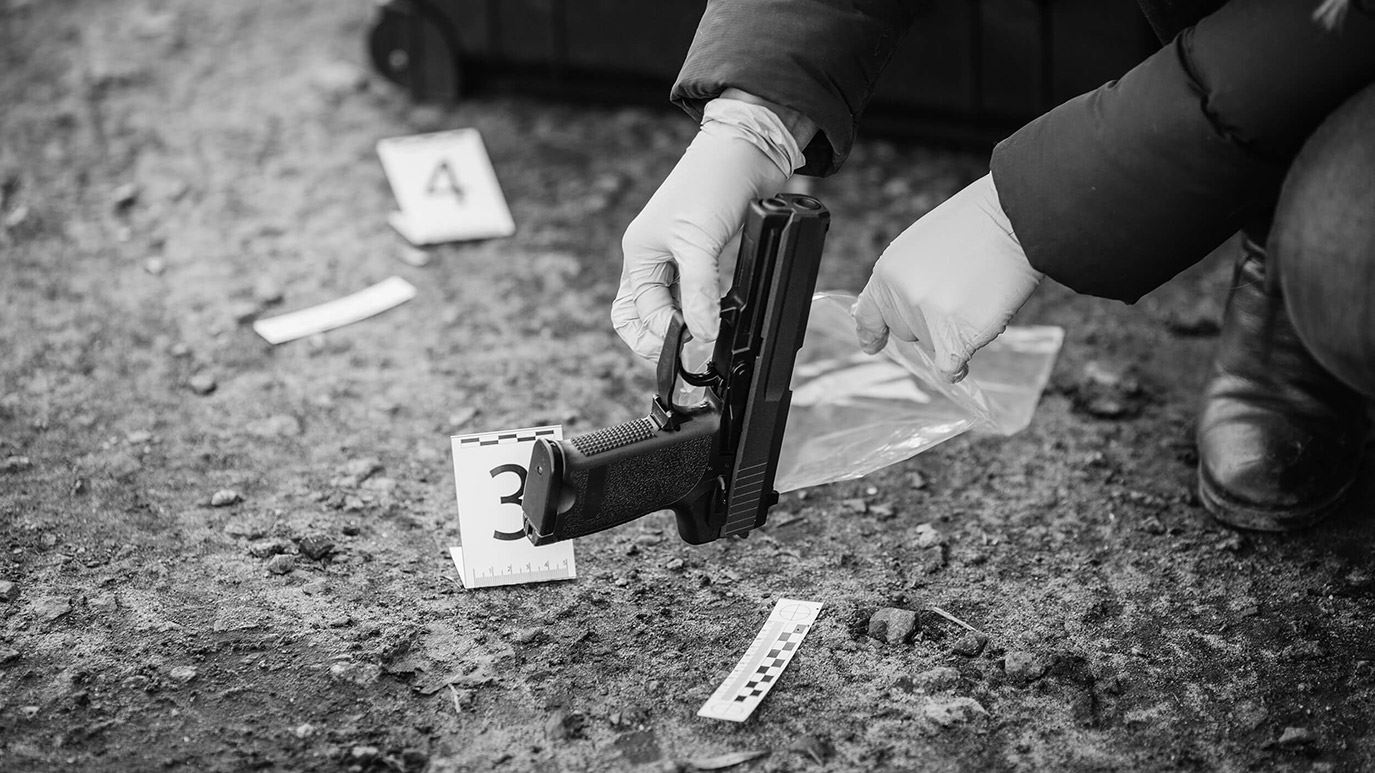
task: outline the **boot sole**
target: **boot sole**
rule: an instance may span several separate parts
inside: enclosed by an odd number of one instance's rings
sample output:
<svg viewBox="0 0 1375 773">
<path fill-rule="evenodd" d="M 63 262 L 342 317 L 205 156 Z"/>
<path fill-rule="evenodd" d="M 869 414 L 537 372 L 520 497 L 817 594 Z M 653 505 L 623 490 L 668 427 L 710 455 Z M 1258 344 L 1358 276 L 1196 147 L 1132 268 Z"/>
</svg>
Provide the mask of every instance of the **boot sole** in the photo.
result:
<svg viewBox="0 0 1375 773">
<path fill-rule="evenodd" d="M 1265 508 L 1237 501 L 1209 479 L 1200 465 L 1198 469 L 1197 488 L 1200 500 L 1205 508 L 1215 520 L 1235 528 L 1268 532 L 1291 532 L 1309 527 L 1328 517 L 1346 498 L 1355 480 L 1349 481 L 1326 500 L 1300 508 Z"/>
</svg>

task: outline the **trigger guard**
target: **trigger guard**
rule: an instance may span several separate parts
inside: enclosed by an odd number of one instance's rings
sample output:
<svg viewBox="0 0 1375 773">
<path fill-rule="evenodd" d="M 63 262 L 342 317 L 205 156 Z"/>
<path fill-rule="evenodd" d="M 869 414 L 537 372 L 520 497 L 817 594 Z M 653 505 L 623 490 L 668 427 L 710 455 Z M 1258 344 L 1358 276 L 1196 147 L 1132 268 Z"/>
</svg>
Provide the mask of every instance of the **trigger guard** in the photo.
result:
<svg viewBox="0 0 1375 773">
<path fill-rule="evenodd" d="M 683 346 L 692 338 L 681 311 L 674 309 L 664 340 L 657 367 L 658 401 L 663 408 L 674 414 L 686 414 L 688 410 L 674 402 L 676 380 L 681 377 L 685 383 L 698 387 L 714 386 L 719 381 L 709 361 L 705 372 L 695 373 L 686 369 L 682 361 Z"/>
<path fill-rule="evenodd" d="M 705 371 L 699 373 L 686 370 L 682 363 L 680 353 L 678 360 L 678 366 L 677 375 L 687 384 L 697 387 L 709 387 L 715 385 L 717 378 L 712 363 L 708 361 Z"/>
</svg>

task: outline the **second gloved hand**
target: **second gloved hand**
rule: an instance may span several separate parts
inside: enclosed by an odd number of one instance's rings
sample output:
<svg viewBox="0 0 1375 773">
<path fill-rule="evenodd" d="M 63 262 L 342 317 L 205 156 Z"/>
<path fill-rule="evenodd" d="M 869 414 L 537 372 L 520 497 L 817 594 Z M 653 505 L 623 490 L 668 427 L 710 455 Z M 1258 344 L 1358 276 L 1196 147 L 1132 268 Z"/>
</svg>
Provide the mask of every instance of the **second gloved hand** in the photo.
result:
<svg viewBox="0 0 1375 773">
<path fill-rule="evenodd" d="M 640 356 L 657 360 L 675 307 L 680 302 L 688 329 L 700 341 L 715 341 L 719 327 L 718 256 L 742 225 L 750 201 L 776 193 L 803 159 L 797 143 L 777 115 L 766 107 L 721 97 L 707 104 L 700 132 L 666 179 L 625 232 L 623 239 L 624 262 L 618 293 L 611 310 L 613 326 L 624 341 Z"/>
<path fill-rule="evenodd" d="M 884 348 L 890 335 L 906 342 L 922 341 L 932 353 L 937 367 L 952 382 L 965 378 L 969 357 L 1000 334 L 1037 286 L 1044 275 L 1030 265 L 1001 206 L 991 175 L 983 176 L 928 213 L 897 237 L 882 254 L 853 311 L 862 349 L 873 355 Z"/>
</svg>

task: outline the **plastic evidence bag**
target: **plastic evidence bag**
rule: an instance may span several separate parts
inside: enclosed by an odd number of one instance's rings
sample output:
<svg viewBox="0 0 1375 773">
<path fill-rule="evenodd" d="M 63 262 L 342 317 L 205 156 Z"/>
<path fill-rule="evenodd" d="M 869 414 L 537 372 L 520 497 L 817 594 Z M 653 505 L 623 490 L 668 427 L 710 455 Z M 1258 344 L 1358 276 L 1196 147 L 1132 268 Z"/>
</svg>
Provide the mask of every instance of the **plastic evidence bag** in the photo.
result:
<svg viewBox="0 0 1375 773">
<path fill-rule="evenodd" d="M 823 292 L 813 295 L 806 335 L 794 368 L 791 402 L 774 486 L 781 492 L 858 477 L 905 459 L 969 430 L 1010 436 L 1028 426 L 1064 339 L 1064 329 L 1052 326 L 1012 327 L 973 356 L 966 379 L 951 385 L 938 372 L 929 353 L 917 345 L 892 339 L 879 355 L 868 355 L 860 349 L 850 311 L 857 297 L 845 293 Z"/>
</svg>

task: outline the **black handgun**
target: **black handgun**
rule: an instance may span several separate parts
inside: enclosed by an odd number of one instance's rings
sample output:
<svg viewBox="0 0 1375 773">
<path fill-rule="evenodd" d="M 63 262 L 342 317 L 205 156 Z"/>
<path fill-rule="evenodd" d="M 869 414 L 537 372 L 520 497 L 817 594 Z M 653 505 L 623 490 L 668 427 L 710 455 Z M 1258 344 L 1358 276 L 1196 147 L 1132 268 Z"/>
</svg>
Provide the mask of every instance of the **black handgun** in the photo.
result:
<svg viewBox="0 0 1375 773">
<path fill-rule="evenodd" d="M 523 502 L 526 536 L 537 546 L 591 534 L 667 508 L 675 513 L 680 536 L 688 543 L 701 544 L 761 527 L 778 496 L 773 485 L 791 395 L 790 384 L 795 359 L 804 335 L 829 218 L 827 210 L 811 196 L 782 194 L 752 203 L 745 222 L 732 287 L 721 302 L 721 330 L 712 357 L 702 372 L 690 372 L 682 365 L 682 346 L 688 337 L 681 313 L 674 314 L 657 366 L 658 390 L 646 417 L 560 441 L 538 439 L 531 456 Z M 674 403 L 678 379 L 705 389 L 704 400 L 688 408 Z"/>
</svg>

